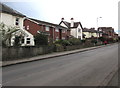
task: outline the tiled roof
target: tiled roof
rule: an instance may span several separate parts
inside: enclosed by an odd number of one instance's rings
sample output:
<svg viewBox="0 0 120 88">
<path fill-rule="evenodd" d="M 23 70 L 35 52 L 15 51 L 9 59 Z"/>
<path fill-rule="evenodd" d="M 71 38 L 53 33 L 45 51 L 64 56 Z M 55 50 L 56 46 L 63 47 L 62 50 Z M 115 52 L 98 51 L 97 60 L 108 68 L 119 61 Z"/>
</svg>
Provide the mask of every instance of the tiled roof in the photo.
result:
<svg viewBox="0 0 120 88">
<path fill-rule="evenodd" d="M 87 28 L 83 28 L 83 32 L 89 32 L 91 31 Z"/>
<path fill-rule="evenodd" d="M 2 3 L 0 3 L 0 8 L 1 6 L 0 12 L 5 13 L 6 13 L 16 16 L 24 17 L 26 16 L 21 13 L 15 10 L 14 10 L 6 5 Z"/>
<path fill-rule="evenodd" d="M 65 21 L 60 21 L 63 22 L 68 28 L 77 28 L 79 25 L 80 23 L 81 28 L 83 28 L 81 22 L 74 22 L 74 23 L 73 27 L 71 27 L 70 23 Z"/>
<path fill-rule="evenodd" d="M 83 32 L 86 32 L 97 33 L 99 32 L 100 33 L 99 31 L 95 30 L 95 28 L 89 28 L 91 29 L 85 28 L 83 28 Z"/>
<path fill-rule="evenodd" d="M 36 22 L 37 22 L 42 25 L 54 26 L 60 29 L 68 29 L 65 27 L 61 26 L 57 24 L 47 22 L 35 19 L 31 18 L 27 18 L 32 20 Z"/>
</svg>

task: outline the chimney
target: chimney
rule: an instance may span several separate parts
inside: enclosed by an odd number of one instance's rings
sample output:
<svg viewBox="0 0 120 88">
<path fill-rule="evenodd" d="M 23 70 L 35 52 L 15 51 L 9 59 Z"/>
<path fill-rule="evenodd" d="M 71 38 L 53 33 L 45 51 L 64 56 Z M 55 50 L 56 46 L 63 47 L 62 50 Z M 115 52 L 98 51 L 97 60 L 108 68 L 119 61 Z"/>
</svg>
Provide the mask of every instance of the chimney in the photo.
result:
<svg viewBox="0 0 120 88">
<path fill-rule="evenodd" d="M 71 25 L 69 26 L 74 27 L 74 18 L 71 18 Z"/>
<path fill-rule="evenodd" d="M 61 18 L 61 21 L 65 20 L 63 19 L 65 18 Z"/>
</svg>

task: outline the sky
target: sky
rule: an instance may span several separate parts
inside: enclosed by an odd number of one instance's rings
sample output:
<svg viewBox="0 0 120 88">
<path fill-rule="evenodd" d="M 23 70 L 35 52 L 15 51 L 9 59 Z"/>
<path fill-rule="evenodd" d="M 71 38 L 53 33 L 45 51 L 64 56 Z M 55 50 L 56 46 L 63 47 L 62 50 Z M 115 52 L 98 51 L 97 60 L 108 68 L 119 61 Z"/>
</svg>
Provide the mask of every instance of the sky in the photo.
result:
<svg viewBox="0 0 120 88">
<path fill-rule="evenodd" d="M 39 20 L 46 21 L 52 23 L 59 24 L 62 18 L 66 19 L 64 20 L 70 22 L 70 19 L 73 18 L 74 18 L 74 21 L 79 21 L 81 22 L 83 27 L 89 28 L 94 27 L 96 28 L 97 26 L 97 17 L 98 19 L 98 27 L 113 27 L 117 33 L 118 31 L 118 4 L 119 0 L 0 0 L 1 1 L 7 5 L 18 11 L 22 13 L 28 17 L 34 18 Z M 103 18 L 98 18 L 101 17 Z"/>
</svg>

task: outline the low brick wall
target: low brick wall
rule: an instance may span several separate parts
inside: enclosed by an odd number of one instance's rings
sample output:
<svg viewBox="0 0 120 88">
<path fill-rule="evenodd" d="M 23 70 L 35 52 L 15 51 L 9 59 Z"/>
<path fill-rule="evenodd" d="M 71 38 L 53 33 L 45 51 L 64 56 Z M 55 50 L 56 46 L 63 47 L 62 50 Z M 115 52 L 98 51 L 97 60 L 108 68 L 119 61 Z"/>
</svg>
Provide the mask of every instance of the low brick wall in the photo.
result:
<svg viewBox="0 0 120 88">
<path fill-rule="evenodd" d="M 54 52 L 54 46 L 43 46 L 39 47 L 11 47 L 7 48 L 9 47 L 5 48 L 2 48 L 2 60 L 5 61 L 9 61 L 14 60 L 21 59 L 29 57 L 37 56 L 38 55 L 45 54 L 49 53 Z"/>
</svg>

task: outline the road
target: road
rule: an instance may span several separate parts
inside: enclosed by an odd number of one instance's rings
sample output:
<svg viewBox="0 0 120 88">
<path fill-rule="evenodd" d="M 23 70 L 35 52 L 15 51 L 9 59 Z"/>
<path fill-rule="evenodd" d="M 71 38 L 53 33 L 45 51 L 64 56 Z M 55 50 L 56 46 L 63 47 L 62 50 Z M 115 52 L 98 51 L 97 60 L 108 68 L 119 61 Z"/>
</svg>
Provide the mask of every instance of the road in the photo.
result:
<svg viewBox="0 0 120 88">
<path fill-rule="evenodd" d="M 15 65 L 4 67 L 3 68 L 3 85 L 6 86 L 97 86 L 101 84 L 109 74 L 110 73 L 116 68 L 117 68 L 118 62 L 118 44 L 113 44 L 115 45 L 112 45 L 96 49 L 78 53 L 64 56 L 57 57 L 49 59 L 42 60 L 26 63 Z"/>
</svg>

